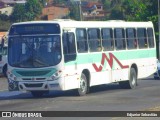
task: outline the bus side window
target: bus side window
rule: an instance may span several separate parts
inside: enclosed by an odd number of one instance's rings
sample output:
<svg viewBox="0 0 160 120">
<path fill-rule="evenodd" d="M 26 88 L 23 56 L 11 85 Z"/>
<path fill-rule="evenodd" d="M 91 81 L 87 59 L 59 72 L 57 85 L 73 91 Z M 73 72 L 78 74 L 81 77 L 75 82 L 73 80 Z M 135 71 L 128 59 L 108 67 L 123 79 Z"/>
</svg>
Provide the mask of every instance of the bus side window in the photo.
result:
<svg viewBox="0 0 160 120">
<path fill-rule="evenodd" d="M 86 29 L 81 28 L 83 29 L 78 28 L 77 30 L 76 28 L 76 32 L 77 46 L 77 50 L 79 53 L 83 53 L 88 51 L 87 38 L 87 36 Z"/>
<path fill-rule="evenodd" d="M 115 28 L 114 32 L 115 38 L 116 51 L 117 50 L 122 50 L 126 48 L 126 44 L 125 40 L 124 29 L 122 28 Z"/>
<path fill-rule="evenodd" d="M 137 47 L 136 33 L 135 29 L 133 28 L 127 28 L 126 31 L 127 47 L 129 49 L 136 49 Z"/>
<path fill-rule="evenodd" d="M 68 54 L 68 50 L 67 39 L 67 33 L 63 33 L 63 37 L 62 35 L 63 39 L 63 52 L 64 54 Z"/>
<path fill-rule="evenodd" d="M 74 33 L 68 32 L 67 33 L 63 33 L 63 50 L 65 62 L 68 62 L 76 59 L 76 52 L 75 41 L 75 37 Z"/>
<path fill-rule="evenodd" d="M 100 30 L 97 28 L 89 28 L 88 31 L 88 39 L 90 52 L 94 52 L 101 51 L 101 47 L 102 49 L 101 45 L 100 34 Z"/>
<path fill-rule="evenodd" d="M 152 28 L 148 28 L 147 31 L 148 39 L 149 47 L 152 48 L 154 47 L 154 43 L 153 30 Z"/>
<path fill-rule="evenodd" d="M 102 38 L 102 43 L 103 49 L 104 51 L 108 51 L 113 50 L 113 32 L 111 28 L 104 28 L 101 30 Z"/>
<path fill-rule="evenodd" d="M 146 28 L 138 28 L 137 30 L 138 44 L 140 49 L 147 48 L 148 46 L 146 34 Z"/>
</svg>

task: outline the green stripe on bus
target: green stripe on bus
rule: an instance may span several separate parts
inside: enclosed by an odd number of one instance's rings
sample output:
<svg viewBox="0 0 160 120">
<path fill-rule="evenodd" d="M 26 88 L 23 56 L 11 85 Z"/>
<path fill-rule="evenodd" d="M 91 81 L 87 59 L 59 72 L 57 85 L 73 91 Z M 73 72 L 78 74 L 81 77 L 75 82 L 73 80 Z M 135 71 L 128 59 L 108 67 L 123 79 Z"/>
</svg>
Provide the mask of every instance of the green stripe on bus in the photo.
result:
<svg viewBox="0 0 160 120">
<path fill-rule="evenodd" d="M 104 52 L 109 58 L 109 55 L 107 54 L 111 53 L 119 60 L 125 60 L 138 59 L 147 58 L 156 57 L 156 49 L 148 49 L 144 50 L 134 50 L 124 51 L 120 51 Z M 78 54 L 76 59 L 75 61 L 71 61 L 64 64 L 67 66 L 67 65 L 71 65 L 75 64 L 75 62 L 78 64 L 96 63 L 100 63 L 102 58 L 102 52 L 98 53 L 86 53 Z"/>
</svg>

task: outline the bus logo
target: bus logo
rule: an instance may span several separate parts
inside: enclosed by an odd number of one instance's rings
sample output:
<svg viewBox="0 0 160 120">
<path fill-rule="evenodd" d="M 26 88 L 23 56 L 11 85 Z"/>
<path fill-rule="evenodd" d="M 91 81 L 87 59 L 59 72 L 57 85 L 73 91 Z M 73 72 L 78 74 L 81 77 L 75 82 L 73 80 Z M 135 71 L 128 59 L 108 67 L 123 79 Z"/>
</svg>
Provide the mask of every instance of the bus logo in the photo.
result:
<svg viewBox="0 0 160 120">
<path fill-rule="evenodd" d="M 93 66 L 96 71 L 97 72 L 101 72 L 104 66 L 105 59 L 107 61 L 111 69 L 113 66 L 113 59 L 117 62 L 119 66 L 123 69 L 129 68 L 129 66 L 128 65 L 124 65 L 111 53 L 109 53 L 109 58 L 107 57 L 105 53 L 102 53 L 101 65 L 98 67 L 97 66 L 95 63 L 92 64 Z"/>
<path fill-rule="evenodd" d="M 2 117 L 11 117 L 11 112 L 2 112 Z"/>
</svg>

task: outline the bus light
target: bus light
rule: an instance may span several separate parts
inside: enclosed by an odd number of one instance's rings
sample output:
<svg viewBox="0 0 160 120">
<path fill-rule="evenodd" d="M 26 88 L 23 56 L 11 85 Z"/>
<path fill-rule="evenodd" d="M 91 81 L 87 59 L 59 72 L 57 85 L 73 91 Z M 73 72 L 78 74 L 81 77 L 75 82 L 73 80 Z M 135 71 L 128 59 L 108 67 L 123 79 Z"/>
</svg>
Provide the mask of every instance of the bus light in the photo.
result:
<svg viewBox="0 0 160 120">
<path fill-rule="evenodd" d="M 16 81 L 17 79 L 17 77 L 13 74 L 10 72 L 8 72 L 8 77 L 11 79 Z"/>
<path fill-rule="evenodd" d="M 55 80 L 58 79 L 61 75 L 61 71 L 58 71 L 54 73 L 51 78 L 53 79 L 51 80 Z"/>
<path fill-rule="evenodd" d="M 53 79 L 51 80 L 55 80 L 55 77 L 54 76 L 50 77 Z"/>
<path fill-rule="evenodd" d="M 13 77 L 13 74 L 12 73 L 8 71 L 7 73 L 8 77 Z"/>
</svg>

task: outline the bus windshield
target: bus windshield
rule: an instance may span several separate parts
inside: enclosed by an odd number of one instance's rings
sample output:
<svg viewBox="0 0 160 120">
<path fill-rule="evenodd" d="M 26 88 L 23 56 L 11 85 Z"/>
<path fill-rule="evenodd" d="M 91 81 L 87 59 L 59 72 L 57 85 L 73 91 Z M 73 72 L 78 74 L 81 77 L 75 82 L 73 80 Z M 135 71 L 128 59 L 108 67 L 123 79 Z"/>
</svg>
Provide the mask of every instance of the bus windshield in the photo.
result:
<svg viewBox="0 0 160 120">
<path fill-rule="evenodd" d="M 26 68 L 36 68 L 53 66 L 58 64 L 61 60 L 61 51 L 60 36 L 58 35 L 48 35 L 46 36 L 19 36 L 9 37 L 8 44 L 9 47 L 8 48 L 9 52 L 8 57 L 8 62 L 11 66 L 15 67 Z"/>
</svg>

